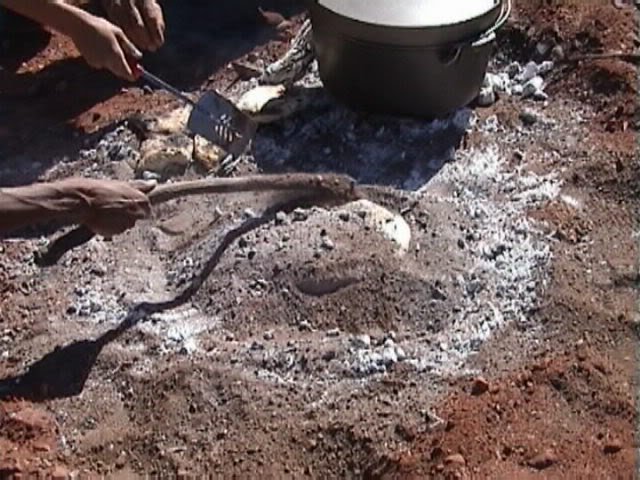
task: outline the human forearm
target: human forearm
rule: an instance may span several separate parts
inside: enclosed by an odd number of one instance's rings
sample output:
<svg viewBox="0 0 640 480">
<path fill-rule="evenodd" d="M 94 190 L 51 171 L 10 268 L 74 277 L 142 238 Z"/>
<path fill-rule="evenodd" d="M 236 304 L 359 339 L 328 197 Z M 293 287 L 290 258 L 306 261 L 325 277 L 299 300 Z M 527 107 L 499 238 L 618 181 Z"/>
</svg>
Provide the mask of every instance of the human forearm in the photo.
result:
<svg viewBox="0 0 640 480">
<path fill-rule="evenodd" d="M 71 223 L 76 223 L 81 216 L 81 211 L 86 210 L 87 200 L 75 192 L 71 192 L 60 182 L 29 185 L 24 187 L 0 188 L 0 232 L 8 232 L 19 228 L 52 220 L 64 219 Z"/>
<path fill-rule="evenodd" d="M 17 13 L 56 30 L 66 35 L 73 36 L 80 26 L 87 21 L 87 17 L 92 15 L 79 8 L 69 4 L 61 0 L 0 0 L 1 5 Z"/>
</svg>

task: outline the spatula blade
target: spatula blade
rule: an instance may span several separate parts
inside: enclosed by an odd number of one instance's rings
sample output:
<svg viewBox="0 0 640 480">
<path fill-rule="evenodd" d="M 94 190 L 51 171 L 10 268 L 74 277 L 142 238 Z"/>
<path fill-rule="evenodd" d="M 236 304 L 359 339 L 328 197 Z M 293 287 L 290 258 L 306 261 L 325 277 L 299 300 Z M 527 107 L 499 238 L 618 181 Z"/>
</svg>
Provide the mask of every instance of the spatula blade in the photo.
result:
<svg viewBox="0 0 640 480">
<path fill-rule="evenodd" d="M 230 154 L 236 157 L 243 153 L 257 130 L 257 124 L 246 115 L 240 111 L 228 100 L 212 92 L 205 92 L 197 102 L 197 108 L 193 108 L 188 119 L 187 128 L 193 133 L 201 136 L 222 148 Z"/>
</svg>

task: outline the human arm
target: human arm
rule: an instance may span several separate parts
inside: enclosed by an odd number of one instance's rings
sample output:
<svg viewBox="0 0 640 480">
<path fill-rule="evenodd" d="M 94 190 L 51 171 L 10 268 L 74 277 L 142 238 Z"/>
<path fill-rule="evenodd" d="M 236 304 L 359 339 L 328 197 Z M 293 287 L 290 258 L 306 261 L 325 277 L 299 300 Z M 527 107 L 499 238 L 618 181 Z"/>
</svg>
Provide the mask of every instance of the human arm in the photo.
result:
<svg viewBox="0 0 640 480">
<path fill-rule="evenodd" d="M 82 178 L 70 178 L 55 182 L 41 183 L 18 187 L 0 188 L 0 232 L 7 232 L 26 226 L 54 220 L 67 224 L 84 224 L 96 233 L 109 237 L 131 228 L 137 220 L 147 217 L 150 213 L 150 205 L 146 193 L 153 189 L 156 184 L 147 182 L 128 182 Z"/>
<path fill-rule="evenodd" d="M 49 27 L 71 38 L 81 54 L 90 66 L 100 69 L 106 68 L 119 77 L 132 81 L 136 79 L 136 75 L 132 70 L 131 66 L 132 60 L 140 59 L 142 55 L 120 28 L 104 19 L 95 16 L 77 7 L 60 0 L 0 0 L 1 5 L 17 13 Z"/>
</svg>

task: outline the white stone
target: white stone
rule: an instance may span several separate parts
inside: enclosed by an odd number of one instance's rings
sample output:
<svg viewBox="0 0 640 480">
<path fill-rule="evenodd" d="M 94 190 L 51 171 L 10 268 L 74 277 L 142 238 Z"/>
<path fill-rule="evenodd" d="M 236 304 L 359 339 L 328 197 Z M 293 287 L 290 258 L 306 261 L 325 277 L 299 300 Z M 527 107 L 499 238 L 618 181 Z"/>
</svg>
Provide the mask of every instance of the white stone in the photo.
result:
<svg viewBox="0 0 640 480">
<path fill-rule="evenodd" d="M 551 71 L 554 67 L 554 62 L 552 61 L 544 61 L 539 65 L 538 70 L 538 74 L 541 75 L 545 74 Z"/>
<path fill-rule="evenodd" d="M 149 129 L 152 133 L 167 135 L 176 133 L 180 133 L 185 131 L 189 116 L 191 111 L 191 107 L 185 107 L 187 106 L 178 108 L 151 120 L 148 125 Z"/>
<path fill-rule="evenodd" d="M 397 246 L 399 255 L 403 255 L 408 251 L 411 240 L 411 231 L 409 226 L 402 216 L 391 212 L 385 208 L 368 200 L 364 199 L 358 201 L 349 203 L 343 208 L 343 212 L 348 210 L 355 217 L 359 216 L 363 218 L 366 225 L 378 231 L 387 239 L 393 242 Z M 362 213 L 365 215 L 358 215 Z"/>
<path fill-rule="evenodd" d="M 532 98 L 537 101 L 545 101 L 549 98 L 547 93 L 541 90 L 540 90 L 533 92 Z"/>
<path fill-rule="evenodd" d="M 227 154 L 225 150 L 202 137 L 196 134 L 193 140 L 193 160 L 206 172 L 212 171 L 218 168 L 222 160 Z"/>
<path fill-rule="evenodd" d="M 536 62 L 530 61 L 525 66 L 520 78 L 521 82 L 527 82 L 538 75 L 539 71 L 538 64 L 537 66 Z"/>
<path fill-rule="evenodd" d="M 480 91 L 477 100 L 479 106 L 485 107 L 489 106 L 495 103 L 496 99 L 496 95 L 492 87 L 483 87 Z"/>
<path fill-rule="evenodd" d="M 370 348 L 371 344 L 371 340 L 370 336 L 366 334 L 362 334 L 354 337 L 351 340 L 352 345 L 356 348 L 359 349 L 366 349 Z"/>
<path fill-rule="evenodd" d="M 528 97 L 533 95 L 537 92 L 542 91 L 544 86 L 544 80 L 539 76 L 535 76 L 526 82 L 523 86 L 523 96 Z"/>
<path fill-rule="evenodd" d="M 517 62 L 512 62 L 512 63 L 508 65 L 506 71 L 507 75 L 511 78 L 514 78 L 518 76 L 522 73 L 522 66 Z"/>
<path fill-rule="evenodd" d="M 155 173 L 165 178 L 183 173 L 192 160 L 193 150 L 193 143 L 190 138 L 185 135 L 177 134 L 166 136 L 155 136 L 144 141 L 140 148 L 140 159 L 136 167 L 136 171 L 140 177 L 144 171 Z"/>
<path fill-rule="evenodd" d="M 382 357 L 384 364 L 388 366 L 398 362 L 398 357 L 395 348 L 391 347 L 389 347 L 384 349 L 382 353 Z"/>
</svg>

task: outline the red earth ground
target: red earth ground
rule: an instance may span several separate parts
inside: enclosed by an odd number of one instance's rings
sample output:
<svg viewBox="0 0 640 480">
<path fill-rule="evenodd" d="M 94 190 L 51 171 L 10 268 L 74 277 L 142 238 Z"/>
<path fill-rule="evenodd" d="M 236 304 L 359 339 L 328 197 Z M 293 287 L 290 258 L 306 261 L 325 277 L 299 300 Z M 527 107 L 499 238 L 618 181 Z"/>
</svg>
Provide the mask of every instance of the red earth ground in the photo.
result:
<svg viewBox="0 0 640 480">
<path fill-rule="evenodd" d="M 354 457 L 363 478 L 634 478 L 636 473 L 636 384 L 638 255 L 636 241 L 640 177 L 637 159 L 637 83 L 635 66 L 618 59 L 571 62 L 556 71 L 548 92 L 554 97 L 578 99 L 600 109 L 587 137 L 566 154 L 576 157 L 562 174 L 570 190 L 586 200 L 587 208 L 578 215 L 557 201 L 530 213 L 533 218 L 546 221 L 554 238 L 554 263 L 544 300 L 534 314 L 544 326 L 543 343 L 526 349 L 532 354 L 510 365 L 501 361 L 503 350 L 521 348 L 515 326 L 483 347 L 480 361 L 483 378 L 456 379 L 432 409 L 445 422 L 430 430 L 421 425 L 398 423 L 397 434 L 404 442 L 403 447 L 382 455 L 373 447 L 368 458 Z M 139 88 L 121 88 L 101 73 L 85 70 L 81 64 L 58 62 L 76 54 L 69 41 L 54 34 L 47 47 L 22 64 L 17 76 L 7 70 L 0 72 L 0 92 L 15 108 L 3 113 L 0 141 L 7 153 L 15 153 L 26 142 L 42 141 L 34 149 L 73 149 L 73 143 L 83 144 L 85 134 L 108 126 L 138 111 L 160 111 L 170 107 L 167 97 L 160 93 L 146 94 Z M 612 2 L 541 1 L 517 1 L 515 14 L 499 40 L 524 58 L 530 58 L 539 42 L 552 39 L 567 55 L 637 49 L 638 41 L 634 7 L 617 8 Z M 44 473 L 60 479 L 78 467 L 104 472 L 104 463 L 61 454 L 57 445 L 60 431 L 47 405 L 20 400 L 4 400 L 0 407 L 0 476 L 7 477 Z M 28 330 L 29 285 L 16 284 L 11 271 L 0 269 L 0 305 L 4 329 Z M 346 430 L 333 455 L 348 455 L 358 442 L 360 451 L 366 452 L 367 435 Z M 479 112 L 480 117 L 496 114 L 505 124 L 518 117 L 513 102 L 505 101 Z M 272 458 L 289 457 L 305 440 L 292 436 L 289 443 L 266 447 Z M 251 55 L 272 61 L 287 45 L 275 41 L 255 48 Z M 222 68 L 201 84 L 222 88 L 233 81 L 232 69 Z M 318 478 L 336 477 L 336 470 L 311 468 L 332 461 L 327 457 L 323 462 L 309 454 L 309 475 Z M 2 245 L 2 255 L 18 258 L 28 253 L 15 244 Z M 596 271 L 606 264 L 610 275 L 598 282 L 584 272 Z M 170 383 L 176 390 L 186 381 L 184 368 Z M 44 308 L 55 308 L 55 291 L 50 291 L 51 302 L 39 299 Z M 229 478 L 240 471 L 224 460 Z M 146 395 L 152 395 L 158 384 L 150 383 Z M 247 442 L 261 440 L 247 436 Z"/>
</svg>

